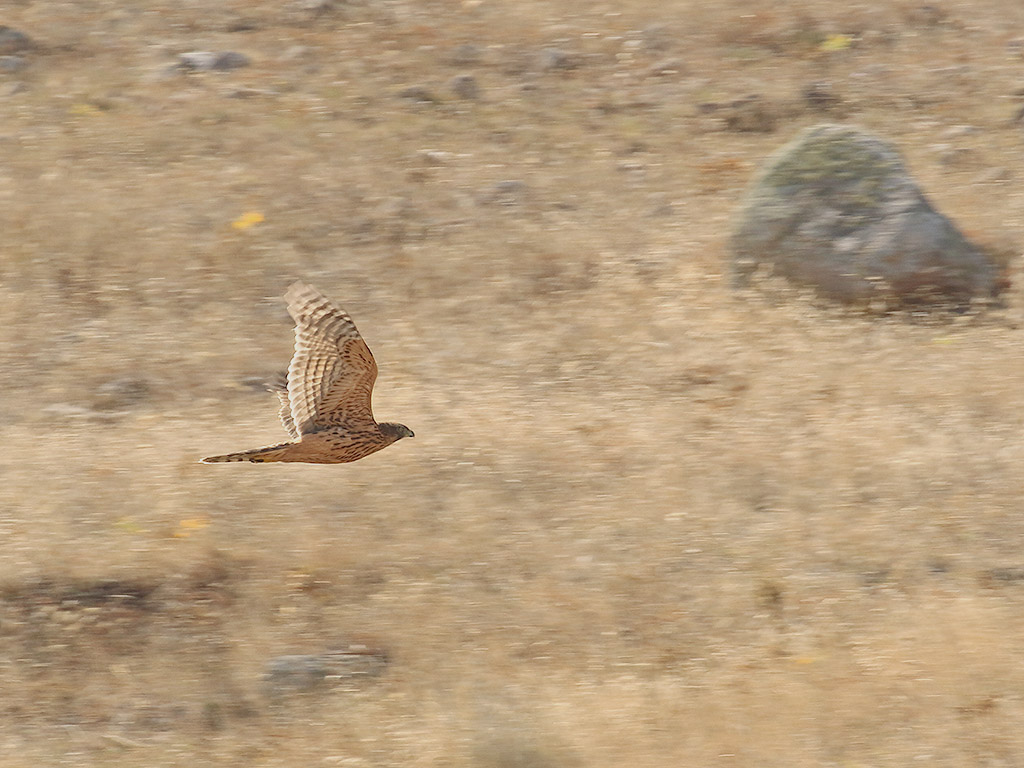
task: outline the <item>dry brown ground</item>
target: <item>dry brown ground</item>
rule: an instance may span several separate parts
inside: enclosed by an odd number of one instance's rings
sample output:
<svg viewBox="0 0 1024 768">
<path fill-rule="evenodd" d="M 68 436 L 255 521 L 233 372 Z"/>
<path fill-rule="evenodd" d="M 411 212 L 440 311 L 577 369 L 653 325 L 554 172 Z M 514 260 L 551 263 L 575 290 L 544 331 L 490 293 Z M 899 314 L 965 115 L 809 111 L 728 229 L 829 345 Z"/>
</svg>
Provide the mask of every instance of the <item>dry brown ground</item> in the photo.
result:
<svg viewBox="0 0 1024 768">
<path fill-rule="evenodd" d="M 917 2 L 452 2 L 440 0 L 336 3 L 39 1 L 6 3 L 1 21 L 35 38 L 26 71 L 0 75 L 0 423 L 0 765 L 495 766 L 1016 766 L 1024 762 L 1024 281 L 1009 291 L 1005 309 L 956 317 L 869 317 L 838 312 L 784 294 L 735 295 L 728 287 L 724 241 L 742 189 L 763 157 L 806 124 L 847 119 L 897 141 L 928 194 L 974 238 L 1003 245 L 1024 241 L 1024 144 L 1015 117 L 1024 80 L 1024 6 L 1016 0 Z M 279 295 L 293 278 L 310 280 L 352 312 L 381 364 L 377 415 L 409 424 L 418 435 L 352 466 L 200 466 L 198 456 L 281 440 L 272 398 L 251 383 L 285 366 L 292 337 Z M 259 683 L 267 659 L 353 642 L 387 650 L 391 665 L 380 679 L 268 701 Z M 198 49 L 244 51 L 254 65 L 229 73 L 167 74 L 178 53 Z M 448 82 L 466 71 L 478 78 L 480 99 L 458 99 Z M 823 111 L 801 95 L 819 80 L 840 100 Z M 754 93 L 762 95 L 763 112 L 715 108 Z M 266 220 L 241 231 L 230 224 L 253 210 Z M 428 90 L 429 103 L 398 96 L 411 85 Z"/>
</svg>

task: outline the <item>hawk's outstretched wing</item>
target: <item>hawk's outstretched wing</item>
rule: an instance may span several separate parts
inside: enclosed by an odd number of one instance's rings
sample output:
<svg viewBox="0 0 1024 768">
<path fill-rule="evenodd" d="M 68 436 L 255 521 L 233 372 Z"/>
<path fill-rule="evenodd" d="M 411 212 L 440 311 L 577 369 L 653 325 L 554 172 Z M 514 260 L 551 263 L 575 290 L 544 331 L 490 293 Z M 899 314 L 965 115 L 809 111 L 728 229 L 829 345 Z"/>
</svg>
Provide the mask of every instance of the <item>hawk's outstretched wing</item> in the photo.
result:
<svg viewBox="0 0 1024 768">
<path fill-rule="evenodd" d="M 266 383 L 266 389 L 277 396 L 280 405 L 279 410 L 279 417 L 288 435 L 294 440 L 298 440 L 300 436 L 294 422 L 290 402 L 287 386 L 287 379 L 286 375 L 278 375 Z"/>
<path fill-rule="evenodd" d="M 377 374 L 377 367 L 373 357 L 350 317 L 310 285 L 296 281 L 285 294 L 289 313 L 295 321 L 295 353 L 289 367 L 287 389 L 293 427 L 299 435 L 315 431 L 319 427 L 345 425 L 355 427 L 374 423 L 371 405 L 372 390 Z"/>
</svg>

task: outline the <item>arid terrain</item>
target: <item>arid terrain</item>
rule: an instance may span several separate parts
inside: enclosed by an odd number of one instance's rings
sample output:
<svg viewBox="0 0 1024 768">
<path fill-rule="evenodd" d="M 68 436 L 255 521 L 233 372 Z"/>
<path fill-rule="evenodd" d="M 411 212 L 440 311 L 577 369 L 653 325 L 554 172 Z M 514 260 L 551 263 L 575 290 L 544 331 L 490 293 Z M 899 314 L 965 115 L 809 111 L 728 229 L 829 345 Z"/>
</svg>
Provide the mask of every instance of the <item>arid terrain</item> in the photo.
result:
<svg viewBox="0 0 1024 768">
<path fill-rule="evenodd" d="M 1024 761 L 1024 410 L 1024 125 L 1024 5 L 1017 0 L 625 2 L 454 0 L 75 0 L 13 0 L 0 13 L 0 247 L 0 766 L 398 766 L 495 768 L 741 766 L 1021 766 Z M 744 189 L 766 156 L 805 127 L 821 122 L 854 123 L 895 143 L 931 200 L 973 239 L 1011 255 L 1003 305 L 960 313 L 875 314 L 837 309 L 784 289 L 732 290 L 727 240 Z M 376 416 L 409 425 L 417 435 L 353 465 L 199 465 L 198 457 L 283 441 L 274 399 L 260 384 L 287 367 L 293 336 L 281 296 L 293 279 L 309 281 L 350 311 L 378 360 Z M 272 659 L 342 650 L 374 659 L 374 675 L 332 674 L 317 685 L 275 684 Z M 183 68 L 178 57 L 191 51 L 237 52 L 226 69 Z"/>
</svg>

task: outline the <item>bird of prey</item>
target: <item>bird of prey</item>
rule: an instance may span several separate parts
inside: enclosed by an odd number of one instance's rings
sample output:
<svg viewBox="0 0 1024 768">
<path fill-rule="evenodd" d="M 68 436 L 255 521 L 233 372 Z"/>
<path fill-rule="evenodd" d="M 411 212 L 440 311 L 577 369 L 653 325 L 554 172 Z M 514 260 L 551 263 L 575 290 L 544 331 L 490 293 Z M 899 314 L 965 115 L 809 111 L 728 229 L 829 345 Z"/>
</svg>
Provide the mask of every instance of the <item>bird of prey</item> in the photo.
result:
<svg viewBox="0 0 1024 768">
<path fill-rule="evenodd" d="M 292 441 L 271 446 L 204 458 L 201 463 L 238 462 L 259 462 L 347 463 L 363 458 L 405 437 L 414 437 L 413 431 L 400 423 L 376 423 L 371 410 L 371 394 L 378 373 L 375 360 L 348 314 L 307 283 L 297 282 L 290 286 L 285 295 L 288 311 L 295 322 L 295 351 L 286 376 L 267 386 L 279 399 L 281 420 Z"/>
</svg>

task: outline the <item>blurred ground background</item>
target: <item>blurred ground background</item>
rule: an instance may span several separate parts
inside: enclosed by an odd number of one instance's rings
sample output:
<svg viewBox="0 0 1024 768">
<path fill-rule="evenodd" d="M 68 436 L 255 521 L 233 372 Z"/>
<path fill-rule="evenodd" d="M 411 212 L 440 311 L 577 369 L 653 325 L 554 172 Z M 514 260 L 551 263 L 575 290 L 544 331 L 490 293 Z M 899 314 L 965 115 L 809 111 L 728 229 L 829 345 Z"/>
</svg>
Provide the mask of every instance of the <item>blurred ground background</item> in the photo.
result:
<svg viewBox="0 0 1024 768">
<path fill-rule="evenodd" d="M 18 1 L 3 3 L 0 22 L 32 38 L 0 37 L 0 332 L 0 765 L 484 766 L 1010 766 L 1024 764 L 1024 329 L 1024 296 L 1016 258 L 1004 307 L 955 317 L 842 313 L 784 293 L 730 291 L 724 243 L 744 186 L 765 156 L 807 124 L 849 120 L 896 142 L 934 203 L 977 241 L 1013 248 L 1024 235 L 1024 6 L 1015 0 L 920 2 L 588 2 L 400 0 L 378 2 Z M 310 281 L 350 311 L 380 363 L 376 415 L 412 426 L 417 436 L 351 466 L 200 465 L 198 457 L 283 440 L 274 401 L 257 383 L 287 366 L 293 336 L 280 294 L 297 277 Z M 353 645 L 387 656 L 383 675 L 270 696 L 262 678 L 271 658 Z M 197 50 L 242 52 L 250 66 L 212 73 L 175 70 L 179 54 Z"/>
</svg>

